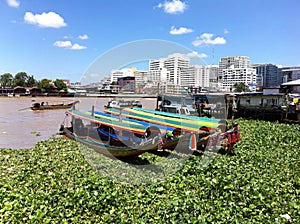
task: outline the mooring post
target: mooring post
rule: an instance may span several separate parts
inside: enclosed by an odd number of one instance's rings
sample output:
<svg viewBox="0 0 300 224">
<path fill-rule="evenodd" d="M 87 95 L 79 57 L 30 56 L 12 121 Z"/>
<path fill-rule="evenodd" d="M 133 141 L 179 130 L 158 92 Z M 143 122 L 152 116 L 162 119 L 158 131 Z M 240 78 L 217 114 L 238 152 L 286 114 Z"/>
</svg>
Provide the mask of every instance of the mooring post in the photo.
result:
<svg viewBox="0 0 300 224">
<path fill-rule="evenodd" d="M 94 116 L 94 105 L 92 106 L 91 115 Z"/>
</svg>

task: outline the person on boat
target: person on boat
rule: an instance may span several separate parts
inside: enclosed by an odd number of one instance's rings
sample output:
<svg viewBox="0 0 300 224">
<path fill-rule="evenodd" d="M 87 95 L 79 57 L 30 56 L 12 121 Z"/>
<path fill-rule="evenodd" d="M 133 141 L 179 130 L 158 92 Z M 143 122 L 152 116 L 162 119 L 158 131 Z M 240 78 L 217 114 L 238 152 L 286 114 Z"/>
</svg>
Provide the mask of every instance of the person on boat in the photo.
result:
<svg viewBox="0 0 300 224">
<path fill-rule="evenodd" d="M 168 131 L 165 136 L 165 140 L 168 142 L 173 140 L 174 139 L 174 135 L 173 135 L 172 131 Z"/>
</svg>

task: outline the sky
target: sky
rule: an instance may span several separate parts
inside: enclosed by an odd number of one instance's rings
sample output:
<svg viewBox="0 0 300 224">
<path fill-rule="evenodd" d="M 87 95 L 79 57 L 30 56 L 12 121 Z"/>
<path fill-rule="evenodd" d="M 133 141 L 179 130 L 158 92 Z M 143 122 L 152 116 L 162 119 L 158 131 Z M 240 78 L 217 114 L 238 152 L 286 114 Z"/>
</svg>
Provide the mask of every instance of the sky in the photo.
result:
<svg viewBox="0 0 300 224">
<path fill-rule="evenodd" d="M 148 69 L 145 61 L 154 57 L 165 57 L 182 49 L 188 49 L 184 53 L 189 57 L 196 57 L 200 59 L 206 64 L 210 65 L 219 63 L 220 58 L 230 56 L 249 56 L 252 64 L 261 63 L 269 63 L 284 66 L 300 66 L 300 0 L 292 0 L 186 0 L 80 0 L 0 0 L 0 75 L 8 72 L 14 75 L 19 72 L 25 72 L 39 80 L 46 78 L 53 80 L 58 79 L 68 79 L 72 82 L 81 81 L 88 73 L 91 67 L 95 67 L 94 73 L 99 73 L 96 79 L 101 79 L 112 68 L 119 69 L 127 65 L 135 65 L 139 70 Z M 116 62 L 118 58 L 122 58 L 121 62 Z M 105 66 L 106 70 L 100 71 Z M 169 49 L 170 45 L 173 51 Z"/>
</svg>

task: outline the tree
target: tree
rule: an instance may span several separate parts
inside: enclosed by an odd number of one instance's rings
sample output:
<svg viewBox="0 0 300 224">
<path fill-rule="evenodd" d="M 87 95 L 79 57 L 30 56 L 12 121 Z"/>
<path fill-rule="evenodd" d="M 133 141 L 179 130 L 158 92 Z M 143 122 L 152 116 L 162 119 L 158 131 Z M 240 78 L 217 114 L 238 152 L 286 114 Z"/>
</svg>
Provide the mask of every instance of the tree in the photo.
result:
<svg viewBox="0 0 300 224">
<path fill-rule="evenodd" d="M 20 72 L 16 74 L 14 80 L 15 86 L 19 86 L 26 87 L 26 85 L 28 81 L 28 76 L 26 72 Z"/>
<path fill-rule="evenodd" d="M 242 82 L 238 83 L 235 83 L 233 87 L 234 87 L 236 92 L 243 92 L 247 91 L 248 88 L 246 84 Z"/>
<path fill-rule="evenodd" d="M 40 87 L 42 92 L 44 92 L 51 87 L 51 84 L 52 80 L 46 79 L 42 79 L 39 83 L 38 81 L 38 86 Z"/>
<path fill-rule="evenodd" d="M 54 83 L 58 90 L 64 90 L 64 92 L 67 92 L 67 85 L 60 79 L 56 79 L 54 82 Z"/>
<path fill-rule="evenodd" d="M 117 85 L 118 84 L 117 81 L 113 81 L 112 83 L 111 81 L 111 85 Z"/>
<path fill-rule="evenodd" d="M 5 87 L 12 86 L 13 84 L 13 82 L 14 78 L 12 74 L 8 73 L 4 73 L 4 74 L 0 76 L 0 82 L 1 86 Z"/>
<path fill-rule="evenodd" d="M 33 76 L 29 76 L 26 84 L 27 87 L 32 87 L 38 84 L 37 83 L 37 82 Z"/>
</svg>

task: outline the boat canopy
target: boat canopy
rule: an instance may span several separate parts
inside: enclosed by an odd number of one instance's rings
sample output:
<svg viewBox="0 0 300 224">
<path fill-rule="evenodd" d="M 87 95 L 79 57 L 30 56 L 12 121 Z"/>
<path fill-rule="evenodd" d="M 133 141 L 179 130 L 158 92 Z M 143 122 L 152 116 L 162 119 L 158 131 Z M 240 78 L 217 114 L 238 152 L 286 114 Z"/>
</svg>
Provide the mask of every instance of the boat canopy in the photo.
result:
<svg viewBox="0 0 300 224">
<path fill-rule="evenodd" d="M 120 114 L 120 110 L 119 110 L 111 108 L 104 111 L 112 114 L 124 116 L 135 119 L 142 120 L 149 122 L 149 123 L 163 125 L 176 128 L 180 128 L 183 130 L 195 133 L 197 133 L 201 127 L 205 126 L 209 129 L 214 130 L 220 125 L 219 120 L 215 119 L 207 120 L 200 120 L 184 119 L 181 115 L 173 116 L 172 118 L 172 113 L 161 112 L 165 114 L 155 114 L 154 111 L 150 112 L 143 111 L 136 108 L 132 109 L 128 109 L 128 108 L 123 109 L 121 113 Z M 170 115 L 168 116 L 165 115 Z"/>
<path fill-rule="evenodd" d="M 113 121 L 113 122 L 117 121 L 121 121 L 119 120 L 122 119 L 122 123 L 131 125 L 132 124 L 144 126 L 148 126 L 149 127 L 154 125 L 149 122 L 134 119 L 126 118 L 128 117 L 123 117 L 118 115 L 114 115 L 110 113 L 107 113 L 98 111 L 94 111 L 94 115 L 96 118 L 103 119 L 109 119 Z M 162 132 L 169 131 L 173 131 L 174 129 L 174 128 L 167 126 L 166 126 L 155 124 L 156 127 Z M 85 113 L 91 115 L 93 111 L 89 111 Z"/>
<path fill-rule="evenodd" d="M 128 123 L 124 123 L 119 121 L 110 119 L 105 117 L 97 118 L 89 114 L 84 113 L 80 111 L 71 109 L 71 110 L 66 111 L 66 114 L 68 114 L 74 117 L 80 118 L 80 119 L 89 121 L 96 124 L 108 126 L 113 128 L 117 130 L 124 130 L 132 132 L 138 134 L 144 135 L 149 128 L 151 128 L 151 127 L 139 124 Z"/>
</svg>

